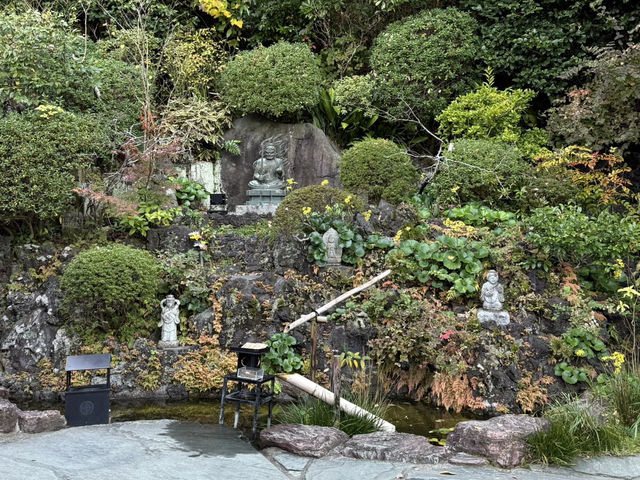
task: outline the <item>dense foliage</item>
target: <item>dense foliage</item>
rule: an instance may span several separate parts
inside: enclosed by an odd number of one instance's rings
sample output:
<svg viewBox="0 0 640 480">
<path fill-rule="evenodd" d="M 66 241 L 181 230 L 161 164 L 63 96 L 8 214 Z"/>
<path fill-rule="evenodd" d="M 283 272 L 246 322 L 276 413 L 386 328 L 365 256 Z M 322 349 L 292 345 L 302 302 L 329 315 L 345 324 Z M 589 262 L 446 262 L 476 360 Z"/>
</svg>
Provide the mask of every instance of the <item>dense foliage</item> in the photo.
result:
<svg viewBox="0 0 640 480">
<path fill-rule="evenodd" d="M 295 114 L 305 108 L 313 106 L 317 102 L 319 89 L 322 79 L 319 67 L 314 56 L 306 45 L 301 43 L 295 44 L 280 42 L 270 47 L 260 47 L 253 50 L 239 53 L 229 62 L 220 77 L 220 91 L 224 100 L 240 113 L 259 113 L 274 118 Z"/>
<path fill-rule="evenodd" d="M 51 12 L 41 14 L 34 11 L 21 12 L 5 11 L 0 17 L 0 102 L 9 104 L 14 110 L 19 104 L 36 105 L 46 102 L 54 102 L 63 107 L 77 110 L 90 104 L 93 100 L 92 81 L 97 71 L 87 58 L 84 38 L 70 27 L 61 15 Z"/>
<path fill-rule="evenodd" d="M 97 112 L 104 123 L 115 124 L 122 130 L 130 128 L 138 115 L 140 87 L 139 73 L 131 66 L 113 57 L 102 57 L 92 41 L 87 39 L 65 21 L 62 16 L 53 12 L 40 13 L 33 10 L 18 11 L 7 10 L 0 20 L 0 103 L 14 110 L 46 103 L 50 103 L 75 112 Z"/>
<path fill-rule="evenodd" d="M 432 119 L 443 110 L 452 99 L 471 89 L 475 75 L 474 61 L 477 55 L 477 48 L 474 33 L 476 26 L 475 21 L 467 14 L 452 8 L 444 10 L 434 9 L 391 24 L 376 38 L 371 51 L 371 66 L 376 75 L 377 93 L 381 107 L 392 115 L 403 118 L 411 111 L 422 118 Z"/>
<path fill-rule="evenodd" d="M 638 106 L 640 102 L 640 44 L 633 44 L 621 51 L 609 47 L 599 50 L 596 59 L 586 64 L 591 80 L 583 86 L 569 91 L 565 103 L 550 110 L 549 127 L 551 133 L 564 144 L 577 144 L 598 150 L 610 147 L 617 147 L 624 151 L 631 145 L 640 142 L 640 119 Z"/>
<path fill-rule="evenodd" d="M 520 153 L 513 147 L 504 143 L 487 140 L 463 140 L 455 142 L 453 151 L 447 155 L 447 159 L 440 165 L 439 169 L 429 187 L 429 194 L 435 202 L 442 204 L 461 204 L 477 201 L 482 201 L 491 206 L 499 206 L 507 204 L 509 200 L 523 185 L 527 184 L 530 167 L 522 158 Z"/>
<path fill-rule="evenodd" d="M 602 45 L 620 38 L 620 32 L 633 28 L 638 21 L 637 8 L 634 12 L 634 2 L 627 0 L 620 1 L 608 0 L 593 2 L 586 0 L 567 2 L 563 0 L 461 0 L 460 5 L 477 19 L 480 29 L 480 55 L 500 76 L 517 88 L 528 88 L 552 98 L 559 95 L 571 84 L 563 74 L 583 62 L 586 56 L 582 48 L 598 44 Z"/>
<path fill-rule="evenodd" d="M 418 174 L 403 148 L 390 141 L 383 139 L 367 139 L 354 143 L 352 147 L 344 151 L 340 164 L 340 182 L 344 188 L 355 193 L 366 195 L 370 203 L 377 204 L 381 199 L 393 204 L 398 204 L 405 197 L 413 193 L 417 184 Z"/>
<path fill-rule="evenodd" d="M 106 141 L 104 131 L 86 116 L 72 114 L 52 105 L 44 105 L 29 113 L 22 114 L 12 113 L 0 118 L 0 167 L 3 173 L 0 179 L 0 213 L 3 223 L 26 224 L 33 227 L 43 222 L 58 219 L 73 203 L 73 188 L 80 168 L 89 166 L 93 157 L 92 152 L 99 151 L 104 147 Z"/>
<path fill-rule="evenodd" d="M 94 334 L 112 334 L 120 338 L 129 339 L 136 333 L 148 332 L 155 327 L 155 321 L 147 318 L 154 308 L 160 267 L 149 253 L 125 245 L 114 244 L 102 247 L 95 247 L 78 254 L 65 270 L 61 280 L 61 288 L 65 295 L 64 304 L 70 321 L 79 334 L 87 336 Z"/>
<path fill-rule="evenodd" d="M 224 42 L 217 39 L 216 32 L 210 29 L 201 29 L 192 33 L 180 32 L 171 37 L 164 49 L 165 58 L 163 64 L 163 68 L 171 81 L 174 95 L 197 95 L 203 99 L 214 90 L 215 83 L 224 67 L 227 56 L 226 46 Z"/>
</svg>

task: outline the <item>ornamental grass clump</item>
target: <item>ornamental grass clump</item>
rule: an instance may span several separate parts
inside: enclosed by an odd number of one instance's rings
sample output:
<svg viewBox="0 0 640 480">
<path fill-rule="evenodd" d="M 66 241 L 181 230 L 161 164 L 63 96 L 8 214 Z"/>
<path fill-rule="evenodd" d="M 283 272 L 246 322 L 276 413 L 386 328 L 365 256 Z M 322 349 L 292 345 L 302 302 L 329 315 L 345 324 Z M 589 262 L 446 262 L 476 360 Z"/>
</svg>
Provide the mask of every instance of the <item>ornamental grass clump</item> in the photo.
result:
<svg viewBox="0 0 640 480">
<path fill-rule="evenodd" d="M 154 308 L 160 272 L 159 263 L 147 252 L 117 243 L 102 247 L 95 247 L 78 254 L 65 270 L 60 283 L 64 295 L 63 312 L 72 328 L 85 337 L 99 337 L 109 333 L 122 340 L 131 339 L 134 334 L 147 335 L 154 327 L 155 321 L 149 317 Z"/>
<path fill-rule="evenodd" d="M 568 465 L 579 455 L 600 455 L 604 454 L 621 455 L 634 453 L 638 448 L 628 431 L 617 419 L 610 407 L 603 408 L 596 403 L 590 404 L 587 400 L 577 399 L 566 396 L 548 409 L 543 416 L 550 421 L 550 429 L 545 432 L 538 432 L 529 438 L 532 458 L 545 463 Z"/>
<path fill-rule="evenodd" d="M 376 422 L 369 417 L 356 416 L 341 412 L 339 422 L 334 424 L 334 407 L 314 397 L 306 396 L 301 401 L 284 406 L 276 418 L 277 422 L 283 424 L 296 424 L 335 427 L 341 430 L 350 436 L 375 432 L 380 430 Z M 348 392 L 344 395 L 344 399 L 353 403 L 377 417 L 384 418 L 389 406 L 388 402 L 369 394 Z"/>
</svg>

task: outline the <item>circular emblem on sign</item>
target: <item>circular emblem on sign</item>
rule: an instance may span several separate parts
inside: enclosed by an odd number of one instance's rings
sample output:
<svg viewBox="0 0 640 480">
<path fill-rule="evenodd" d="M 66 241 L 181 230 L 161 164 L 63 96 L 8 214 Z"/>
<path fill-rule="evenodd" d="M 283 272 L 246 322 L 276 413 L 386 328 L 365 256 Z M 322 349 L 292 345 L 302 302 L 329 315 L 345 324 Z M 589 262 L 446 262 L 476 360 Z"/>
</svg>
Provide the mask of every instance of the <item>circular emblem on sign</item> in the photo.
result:
<svg viewBox="0 0 640 480">
<path fill-rule="evenodd" d="M 87 416 L 91 415 L 94 411 L 94 403 L 91 401 L 83 401 L 80 405 L 79 409 L 82 416 Z"/>
</svg>

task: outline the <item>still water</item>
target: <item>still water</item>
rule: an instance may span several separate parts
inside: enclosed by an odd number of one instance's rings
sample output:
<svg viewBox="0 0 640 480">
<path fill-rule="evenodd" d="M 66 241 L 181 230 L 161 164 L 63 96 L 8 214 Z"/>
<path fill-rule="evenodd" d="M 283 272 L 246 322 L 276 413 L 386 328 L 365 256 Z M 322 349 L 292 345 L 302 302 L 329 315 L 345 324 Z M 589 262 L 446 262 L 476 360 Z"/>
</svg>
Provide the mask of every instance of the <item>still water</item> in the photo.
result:
<svg viewBox="0 0 640 480">
<path fill-rule="evenodd" d="M 211 399 L 187 399 L 189 400 L 171 401 L 138 400 L 125 402 L 117 401 L 111 401 L 111 422 L 122 422 L 126 421 L 168 419 L 214 424 L 218 422 L 220 406 L 219 400 Z M 417 434 L 429 437 L 442 436 L 430 432 L 453 427 L 457 422 L 477 418 L 470 415 L 461 415 L 447 412 L 443 409 L 422 403 L 402 402 L 394 402 L 387 411 L 385 419 L 396 426 L 398 432 Z M 239 428 L 246 432 L 250 432 L 253 411 L 251 406 L 242 405 L 240 409 Z M 40 410 L 49 409 L 55 409 L 64 412 L 64 404 L 45 404 L 28 402 L 18 404 L 19 408 Z M 225 405 L 224 424 L 233 425 L 234 407 L 233 403 Z M 267 407 L 262 405 L 259 416 L 259 428 L 266 426 Z M 274 423 L 277 423 L 277 419 L 281 406 L 276 403 L 273 408 Z"/>
<path fill-rule="evenodd" d="M 152 402 L 112 403 L 111 410 L 111 422 L 153 419 L 170 419 L 190 421 L 197 421 L 201 423 L 217 423 L 219 415 L 219 401 L 213 400 L 184 400 L 172 402 Z M 452 413 L 448 413 L 443 409 L 420 403 L 396 402 L 388 409 L 385 419 L 396 426 L 398 432 L 411 433 L 426 436 L 435 436 L 429 432 L 437 429 L 451 428 L 458 422 L 474 418 Z M 252 407 L 244 405 L 240 408 L 239 428 L 246 430 L 251 429 L 252 413 Z M 233 425 L 234 405 L 229 403 L 225 408 L 224 422 L 229 425 Z M 259 424 L 260 428 L 266 425 L 267 407 L 260 407 Z M 276 404 L 273 409 L 273 418 L 277 421 L 280 406 Z"/>
</svg>

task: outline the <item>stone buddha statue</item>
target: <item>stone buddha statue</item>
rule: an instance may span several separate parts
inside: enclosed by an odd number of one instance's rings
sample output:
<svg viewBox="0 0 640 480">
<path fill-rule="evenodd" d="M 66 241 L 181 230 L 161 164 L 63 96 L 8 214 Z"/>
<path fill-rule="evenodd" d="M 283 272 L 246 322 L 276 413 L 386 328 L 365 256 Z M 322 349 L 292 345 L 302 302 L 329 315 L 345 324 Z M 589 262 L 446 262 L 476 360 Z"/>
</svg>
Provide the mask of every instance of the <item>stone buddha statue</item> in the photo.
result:
<svg viewBox="0 0 640 480">
<path fill-rule="evenodd" d="M 254 174 L 253 178 L 248 185 L 250 189 L 281 190 L 285 187 L 284 172 L 283 170 L 282 159 L 277 157 L 276 152 L 276 147 L 272 144 L 267 144 L 264 150 L 264 155 L 253 163 L 254 170 Z"/>
</svg>

